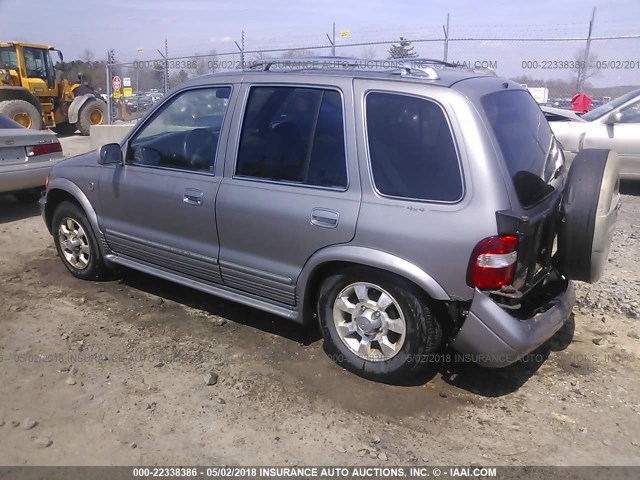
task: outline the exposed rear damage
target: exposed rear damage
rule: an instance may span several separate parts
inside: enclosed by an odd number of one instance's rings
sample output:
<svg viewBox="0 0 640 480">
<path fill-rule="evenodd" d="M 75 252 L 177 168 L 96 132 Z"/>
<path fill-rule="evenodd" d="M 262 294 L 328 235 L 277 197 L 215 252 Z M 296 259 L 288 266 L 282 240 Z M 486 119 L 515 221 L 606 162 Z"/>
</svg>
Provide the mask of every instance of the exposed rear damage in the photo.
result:
<svg viewBox="0 0 640 480">
<path fill-rule="evenodd" d="M 571 280 L 593 283 L 600 278 L 607 260 L 619 203 L 619 164 L 617 153 L 606 150 L 585 150 L 579 154 L 567 173 L 562 154 L 546 123 L 523 92 L 499 92 L 487 95 L 483 101 L 495 139 L 511 176 L 517 199 L 511 210 L 496 212 L 498 236 L 482 240 L 475 249 L 470 260 L 467 282 L 476 290 L 460 329 L 450 343 L 453 348 L 468 355 L 467 359 L 488 367 L 502 367 L 513 363 L 548 340 L 570 317 L 576 299 Z"/>
</svg>

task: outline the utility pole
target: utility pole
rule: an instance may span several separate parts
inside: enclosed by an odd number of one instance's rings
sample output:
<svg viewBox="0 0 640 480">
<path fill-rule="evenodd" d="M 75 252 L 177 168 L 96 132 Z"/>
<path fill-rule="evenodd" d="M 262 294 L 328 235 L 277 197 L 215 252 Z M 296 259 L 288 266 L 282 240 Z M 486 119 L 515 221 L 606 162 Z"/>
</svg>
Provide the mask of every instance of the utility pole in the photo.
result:
<svg viewBox="0 0 640 480">
<path fill-rule="evenodd" d="M 240 68 L 243 69 L 245 65 L 244 60 L 245 39 L 245 34 L 243 29 L 241 39 L 241 45 L 239 45 L 235 40 L 234 42 L 240 53 Z"/>
<path fill-rule="evenodd" d="M 112 120 L 112 115 L 113 101 L 111 97 L 112 93 L 111 62 L 112 64 L 112 51 L 111 49 L 107 51 L 106 75 L 106 91 L 108 108 L 107 109 L 107 124 L 111 126 Z"/>
<path fill-rule="evenodd" d="M 335 52 L 336 37 L 336 33 L 335 22 L 333 22 L 333 26 L 332 37 L 333 38 L 332 43 L 332 56 L 335 57 L 336 51 Z"/>
<path fill-rule="evenodd" d="M 107 52 L 106 77 L 106 91 L 108 108 L 107 109 L 107 124 L 111 124 L 115 120 L 116 114 L 115 110 L 116 106 L 115 103 L 115 99 L 111 97 L 113 93 L 112 86 L 112 81 L 114 72 L 113 67 L 115 63 L 115 50 L 110 48 Z"/>
<path fill-rule="evenodd" d="M 585 51 L 583 60 L 584 64 L 582 68 L 578 67 L 577 92 L 579 93 L 584 89 L 585 77 L 589 68 L 588 64 L 591 44 L 592 33 L 596 10 L 595 6 L 592 11 L 592 15 L 589 24 L 588 33 L 586 41 Z"/>
<path fill-rule="evenodd" d="M 168 49 L 168 42 L 166 38 L 165 41 L 165 86 L 164 91 L 165 89 L 165 94 L 168 92 L 169 88 L 169 73 L 168 58 L 169 54 Z"/>
<path fill-rule="evenodd" d="M 328 33 L 326 35 L 331 45 L 331 56 L 335 57 L 336 49 L 335 51 L 336 39 L 335 22 L 333 22 L 333 30 L 332 37 L 330 37 Z"/>
<path fill-rule="evenodd" d="M 157 51 L 159 54 L 164 60 L 164 93 L 166 94 L 168 91 L 168 81 L 169 77 L 168 62 L 168 43 L 166 39 L 165 40 L 165 51 L 164 55 L 158 48 Z"/>
<path fill-rule="evenodd" d="M 444 34 L 444 51 L 443 60 L 446 62 L 448 58 L 448 54 L 449 32 L 449 21 L 450 17 L 449 13 L 447 13 L 446 26 L 447 27 L 443 26 Z"/>
</svg>

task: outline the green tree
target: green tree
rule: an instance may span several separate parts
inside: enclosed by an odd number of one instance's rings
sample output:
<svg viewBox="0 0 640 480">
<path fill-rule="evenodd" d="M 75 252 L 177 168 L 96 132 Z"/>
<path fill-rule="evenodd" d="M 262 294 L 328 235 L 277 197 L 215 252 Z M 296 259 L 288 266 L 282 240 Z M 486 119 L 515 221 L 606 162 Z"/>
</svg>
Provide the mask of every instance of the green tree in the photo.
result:
<svg viewBox="0 0 640 480">
<path fill-rule="evenodd" d="M 418 53 L 414 51 L 414 48 L 411 44 L 411 42 L 403 37 L 400 37 L 399 45 L 394 44 L 390 47 L 388 51 L 390 59 L 413 58 L 417 57 Z"/>
</svg>

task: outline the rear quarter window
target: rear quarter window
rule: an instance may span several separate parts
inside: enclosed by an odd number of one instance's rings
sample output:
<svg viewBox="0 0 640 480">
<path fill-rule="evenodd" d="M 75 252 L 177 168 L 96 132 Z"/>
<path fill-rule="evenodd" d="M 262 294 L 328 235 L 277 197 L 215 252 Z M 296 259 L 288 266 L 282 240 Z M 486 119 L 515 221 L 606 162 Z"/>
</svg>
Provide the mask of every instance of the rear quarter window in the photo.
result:
<svg viewBox="0 0 640 480">
<path fill-rule="evenodd" d="M 529 93 L 523 90 L 502 90 L 483 96 L 481 102 L 490 128 L 494 134 L 512 180 L 517 195 L 521 204 L 526 208 L 535 204 L 555 190 L 551 183 L 557 170 L 562 167 L 563 159 L 560 149 L 554 148 L 555 142 L 547 120 L 539 107 Z"/>
<path fill-rule="evenodd" d="M 459 160 L 452 133 L 444 112 L 440 106 L 434 102 L 423 98 L 400 94 L 377 92 L 369 92 L 365 99 L 367 136 L 373 182 L 378 192 L 388 196 L 438 202 L 455 202 L 461 200 L 463 193 L 463 183 Z"/>
</svg>

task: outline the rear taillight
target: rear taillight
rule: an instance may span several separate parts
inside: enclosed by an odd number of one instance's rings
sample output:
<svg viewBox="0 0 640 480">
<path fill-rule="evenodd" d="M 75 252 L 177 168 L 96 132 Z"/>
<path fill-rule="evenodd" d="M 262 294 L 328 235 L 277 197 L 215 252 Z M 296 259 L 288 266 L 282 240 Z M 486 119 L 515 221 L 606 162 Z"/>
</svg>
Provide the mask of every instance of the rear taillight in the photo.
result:
<svg viewBox="0 0 640 480">
<path fill-rule="evenodd" d="M 467 282 L 469 286 L 481 289 L 496 289 L 512 283 L 516 267 L 518 242 L 518 237 L 513 235 L 506 235 L 486 238 L 479 242 L 474 249 L 470 261 L 467 274 Z"/>
<path fill-rule="evenodd" d="M 48 155 L 53 153 L 62 152 L 62 148 L 59 142 L 51 143 L 30 146 L 26 147 L 26 152 L 28 157 L 33 157 L 43 155 Z"/>
</svg>

